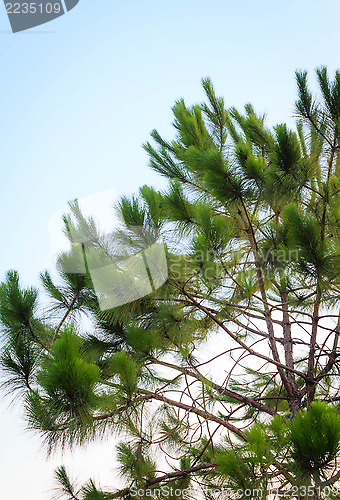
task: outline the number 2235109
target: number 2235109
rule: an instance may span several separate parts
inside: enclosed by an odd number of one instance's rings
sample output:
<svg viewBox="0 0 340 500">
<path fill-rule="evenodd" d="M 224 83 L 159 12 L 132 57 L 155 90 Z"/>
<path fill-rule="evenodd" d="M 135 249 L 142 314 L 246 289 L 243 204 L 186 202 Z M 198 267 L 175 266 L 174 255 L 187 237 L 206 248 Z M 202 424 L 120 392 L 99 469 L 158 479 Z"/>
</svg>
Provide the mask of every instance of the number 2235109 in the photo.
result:
<svg viewBox="0 0 340 500">
<path fill-rule="evenodd" d="M 60 3 L 45 3 L 47 4 L 33 2 L 27 3 L 21 3 L 15 2 L 17 3 L 6 3 L 6 10 L 8 14 L 45 14 L 43 13 L 50 14 L 54 13 L 57 14 L 61 13 L 62 7 Z"/>
</svg>

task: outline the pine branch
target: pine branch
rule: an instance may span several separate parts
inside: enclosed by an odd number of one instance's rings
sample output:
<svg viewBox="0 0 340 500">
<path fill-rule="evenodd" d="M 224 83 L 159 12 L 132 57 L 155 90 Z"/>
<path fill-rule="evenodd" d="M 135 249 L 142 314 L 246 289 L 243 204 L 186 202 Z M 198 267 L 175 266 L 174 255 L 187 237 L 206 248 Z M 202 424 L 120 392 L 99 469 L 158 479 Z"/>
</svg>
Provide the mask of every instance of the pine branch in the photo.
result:
<svg viewBox="0 0 340 500">
<path fill-rule="evenodd" d="M 271 364 L 272 364 L 283 370 L 286 370 L 296 374 L 302 378 L 307 381 L 308 377 L 304 373 L 299 371 L 295 369 L 289 368 L 288 366 L 281 363 L 260 353 L 255 351 L 246 344 L 236 335 L 229 330 L 224 324 L 224 323 L 211 313 L 208 308 L 197 302 L 191 294 L 185 290 L 182 286 L 177 283 L 172 284 L 181 291 L 184 295 L 188 297 L 193 304 L 210 318 L 219 326 L 237 343 L 246 351 L 250 354 L 254 356 L 264 360 Z"/>
<path fill-rule="evenodd" d="M 69 315 L 72 311 L 77 300 L 81 291 L 82 290 L 77 290 L 67 310 L 62 319 L 57 327 L 51 343 L 51 347 L 54 344 L 58 336 L 60 330 Z"/>
<path fill-rule="evenodd" d="M 147 399 L 154 399 L 168 404 L 174 407 L 184 410 L 189 413 L 192 413 L 207 420 L 217 423 L 226 428 L 243 440 L 243 441 L 247 441 L 246 435 L 239 429 L 229 422 L 206 411 L 199 409 L 194 406 L 190 406 L 181 402 L 176 401 L 172 399 L 168 398 L 161 394 L 156 393 L 143 389 L 139 389 L 140 393 L 145 395 Z"/>
<path fill-rule="evenodd" d="M 195 371 L 185 368 L 163 361 L 152 358 L 152 362 L 178 371 L 182 373 L 210 386 L 216 391 L 220 394 L 231 398 L 238 402 L 243 403 L 273 416 L 277 414 L 273 409 L 269 407 L 260 403 L 254 399 L 244 396 L 221 386 L 213 382 L 205 377 L 195 369 Z"/>
<path fill-rule="evenodd" d="M 281 362 L 276 343 L 274 329 L 272 320 L 268 305 L 268 302 L 260 262 L 258 248 L 252 223 L 243 200 L 241 201 L 246 220 L 245 220 L 242 212 L 240 209 L 238 212 L 242 220 L 252 248 L 255 260 L 256 272 L 263 304 L 264 308 L 264 312 L 269 336 L 269 343 L 273 356 L 275 362 L 277 363 L 278 371 L 284 386 L 287 392 L 290 396 L 293 396 L 293 389 L 284 371 L 281 367 Z M 289 368 L 292 373 L 293 368 Z"/>
<path fill-rule="evenodd" d="M 218 465 L 215 463 L 208 463 L 210 464 L 206 464 L 198 466 L 194 466 L 189 468 L 182 471 L 178 471 L 165 474 L 162 476 L 156 477 L 151 479 L 147 481 L 146 482 L 144 487 L 148 487 L 169 480 L 177 478 L 185 477 L 196 472 L 198 472 L 204 470 L 213 469 Z"/>
</svg>

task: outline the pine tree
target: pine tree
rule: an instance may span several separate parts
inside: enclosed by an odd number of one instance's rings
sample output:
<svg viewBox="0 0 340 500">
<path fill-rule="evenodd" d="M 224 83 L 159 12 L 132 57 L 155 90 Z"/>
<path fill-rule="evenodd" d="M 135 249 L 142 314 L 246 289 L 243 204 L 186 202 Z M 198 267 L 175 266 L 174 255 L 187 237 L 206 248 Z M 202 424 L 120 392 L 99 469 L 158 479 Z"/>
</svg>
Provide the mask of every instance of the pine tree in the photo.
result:
<svg viewBox="0 0 340 500">
<path fill-rule="evenodd" d="M 71 205 L 71 216 L 65 216 L 65 230 L 72 244 L 72 253 L 60 255 L 58 280 L 46 272 L 41 275 L 42 284 L 50 299 L 50 309 L 41 311 L 38 304 L 38 290 L 22 288 L 17 272 L 10 271 L 0 287 L 0 314 L 4 346 L 1 359 L 5 391 L 20 395 L 29 427 L 40 432 L 50 452 L 56 447 L 78 446 L 107 434 L 117 435 L 118 474 L 127 485 L 121 490 L 113 476 L 112 491 L 104 492 L 91 481 L 81 488 L 73 484 L 63 466 L 56 471 L 61 498 L 79 500 L 122 498 L 186 499 L 195 485 L 204 499 L 270 498 L 270 491 L 285 492 L 289 498 L 338 498 L 340 437 L 339 337 L 340 257 L 340 71 L 331 82 L 324 66 L 316 71 L 320 94 L 316 98 L 309 89 L 306 72 L 297 72 L 296 131 L 290 130 L 285 123 L 269 128 L 264 117 L 248 103 L 242 113 L 234 108 L 226 109 L 223 98 L 217 97 L 210 79 L 202 80 L 207 102 L 188 107 L 182 99 L 173 106 L 175 139 L 168 142 L 153 130 L 153 142 L 145 145 L 151 168 L 166 178 L 169 186 L 163 193 L 144 185 L 136 196 L 122 198 L 116 209 L 122 225 L 113 235 L 102 235 L 92 218 L 84 218 L 76 202 Z M 168 275 L 161 287 L 155 282 L 151 267 L 146 267 L 152 290 L 140 297 L 103 309 L 90 267 L 103 270 L 104 278 L 111 262 L 123 264 L 114 274 L 113 293 L 139 292 L 135 277 L 138 266 L 123 270 L 129 247 L 139 251 L 143 263 L 147 263 L 146 250 L 161 237 L 164 243 Z M 215 338 L 217 353 L 210 360 L 205 346 Z M 82 316 L 89 317 L 92 326 L 83 331 Z"/>
</svg>

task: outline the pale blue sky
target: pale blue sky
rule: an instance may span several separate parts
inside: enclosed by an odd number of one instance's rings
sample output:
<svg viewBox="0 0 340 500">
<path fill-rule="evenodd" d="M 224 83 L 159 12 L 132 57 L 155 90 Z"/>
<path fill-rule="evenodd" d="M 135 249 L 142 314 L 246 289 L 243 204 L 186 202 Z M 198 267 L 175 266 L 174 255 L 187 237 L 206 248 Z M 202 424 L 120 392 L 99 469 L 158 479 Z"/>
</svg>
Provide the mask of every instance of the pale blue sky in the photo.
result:
<svg viewBox="0 0 340 500">
<path fill-rule="evenodd" d="M 1 241 L 0 278 L 10 267 L 19 270 L 26 284 L 36 284 L 39 272 L 51 264 L 47 227 L 50 216 L 72 199 L 84 197 L 108 189 L 127 194 L 137 190 L 144 182 L 162 187 L 162 180 L 148 169 L 146 156 L 140 145 L 149 138 L 150 131 L 155 127 L 167 137 L 171 137 L 171 107 L 176 99 L 183 97 L 191 104 L 203 99 L 200 78 L 211 76 L 218 93 L 225 96 L 227 105 L 241 106 L 246 102 L 251 101 L 257 110 L 267 112 L 271 123 L 291 120 L 295 95 L 294 70 L 300 68 L 311 70 L 320 65 L 327 65 L 331 71 L 340 66 L 340 6 L 337 0 L 288 0 L 284 2 L 242 0 L 235 2 L 227 0 L 124 0 L 80 0 L 79 5 L 65 16 L 29 32 L 11 34 L 4 6 L 0 5 L 1 114 L 3 123 L 1 137 Z M 38 454 L 38 438 L 28 438 L 22 430 L 24 425 L 13 412 L 7 412 L 7 402 L 0 402 L 0 465 L 4 478 L 0 484 L 0 498 L 42 500 L 51 498 L 46 490 L 52 487 L 51 474 L 53 464 L 46 463 L 42 453 Z M 112 448 L 105 446 L 105 466 L 93 458 L 100 448 L 92 449 L 91 462 L 109 472 Z M 80 473 L 83 457 L 77 465 Z"/>
</svg>

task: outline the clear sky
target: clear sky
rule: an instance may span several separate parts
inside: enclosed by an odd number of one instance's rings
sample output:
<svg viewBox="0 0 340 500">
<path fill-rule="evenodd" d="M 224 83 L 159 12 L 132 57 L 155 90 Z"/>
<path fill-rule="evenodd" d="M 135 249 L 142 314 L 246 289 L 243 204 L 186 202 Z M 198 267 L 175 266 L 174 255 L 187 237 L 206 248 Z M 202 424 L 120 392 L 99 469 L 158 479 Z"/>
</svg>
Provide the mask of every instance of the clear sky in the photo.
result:
<svg viewBox="0 0 340 500">
<path fill-rule="evenodd" d="M 86 197 L 111 188 L 119 194 L 133 193 L 146 182 L 160 188 L 165 184 L 147 167 L 147 158 L 141 146 L 149 137 L 150 131 L 155 127 L 168 138 L 173 137 L 171 107 L 176 99 L 184 97 L 189 104 L 203 99 L 200 80 L 204 76 L 211 77 L 219 94 L 224 95 L 227 105 L 239 107 L 250 101 L 258 111 L 267 112 L 271 124 L 292 120 L 295 93 L 294 70 L 302 68 L 312 72 L 316 66 L 327 65 L 331 71 L 340 67 L 340 3 L 336 0 L 288 0 L 284 2 L 243 0 L 144 0 L 80 0 L 78 6 L 57 20 L 28 32 L 12 35 L 3 2 L 0 6 L 1 107 L 2 129 L 0 138 L 1 168 L 0 201 L 2 242 L 0 256 L 0 278 L 10 269 L 18 269 L 25 285 L 38 283 L 39 272 L 52 265 L 48 234 L 48 219 L 71 199 Z M 0 481 L 0 498 L 34 500 L 45 500 L 51 498 L 52 470 L 62 460 L 59 456 L 48 462 L 39 446 L 39 438 L 26 433 L 16 410 L 8 408 L 8 402 L 0 398 L 0 469 L 3 476 Z M 103 472 L 103 484 L 114 483 L 112 442 L 92 447 L 87 452 L 65 457 L 65 462 L 76 464 L 73 469 L 78 475 Z"/>
</svg>

